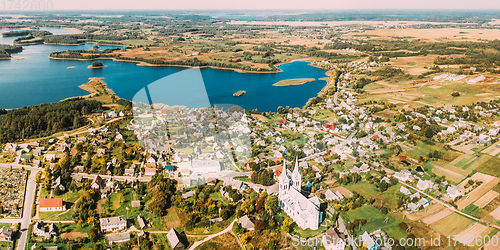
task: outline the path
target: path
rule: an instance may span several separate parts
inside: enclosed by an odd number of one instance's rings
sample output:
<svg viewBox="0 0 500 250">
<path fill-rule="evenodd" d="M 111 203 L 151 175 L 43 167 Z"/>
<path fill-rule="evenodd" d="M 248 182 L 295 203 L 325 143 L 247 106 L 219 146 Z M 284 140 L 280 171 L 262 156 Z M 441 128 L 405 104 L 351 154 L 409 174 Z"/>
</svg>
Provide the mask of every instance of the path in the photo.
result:
<svg viewBox="0 0 500 250">
<path fill-rule="evenodd" d="M 214 234 L 211 235 L 204 239 L 200 241 L 195 242 L 193 245 L 192 244 L 188 250 L 193 250 L 197 247 L 210 240 L 218 236 L 222 235 L 231 231 L 234 223 L 238 220 L 236 219 L 234 220 L 233 220 L 231 224 L 224 230 L 218 233 Z"/>
</svg>

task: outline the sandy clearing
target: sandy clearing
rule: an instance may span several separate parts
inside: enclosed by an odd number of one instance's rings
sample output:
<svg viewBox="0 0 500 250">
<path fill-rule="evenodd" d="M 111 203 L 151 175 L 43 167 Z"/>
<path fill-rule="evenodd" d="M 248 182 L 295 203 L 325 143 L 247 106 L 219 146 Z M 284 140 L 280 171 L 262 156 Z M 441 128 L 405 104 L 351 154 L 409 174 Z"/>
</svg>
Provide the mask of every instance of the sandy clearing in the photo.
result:
<svg viewBox="0 0 500 250">
<path fill-rule="evenodd" d="M 447 208 L 437 213 L 422 219 L 422 222 L 428 225 L 429 225 L 438 221 L 452 214 L 453 212 L 453 211 Z"/>
<path fill-rule="evenodd" d="M 69 233 L 65 233 L 61 234 L 61 238 L 66 238 L 70 240 L 74 240 L 78 238 L 87 238 L 88 236 L 88 234 L 87 233 L 75 232 L 71 232 Z"/>
<path fill-rule="evenodd" d="M 343 195 L 345 196 L 343 197 L 348 197 L 352 196 L 352 192 L 347 189 L 348 188 L 342 187 L 337 187 L 332 189 L 330 189 L 334 192 L 338 191 Z"/>
<path fill-rule="evenodd" d="M 480 198 L 475 202 L 473 204 L 478 207 L 483 208 L 500 194 L 495 191 L 491 190 L 490 191 Z"/>
<path fill-rule="evenodd" d="M 477 236 L 481 235 L 481 233 L 488 229 L 488 226 L 483 225 L 477 222 L 473 224 L 468 228 L 462 232 L 456 237 L 453 239 L 455 240 L 462 243 L 463 244 L 467 243 L 467 245 L 475 245 L 474 241 Z"/>
</svg>

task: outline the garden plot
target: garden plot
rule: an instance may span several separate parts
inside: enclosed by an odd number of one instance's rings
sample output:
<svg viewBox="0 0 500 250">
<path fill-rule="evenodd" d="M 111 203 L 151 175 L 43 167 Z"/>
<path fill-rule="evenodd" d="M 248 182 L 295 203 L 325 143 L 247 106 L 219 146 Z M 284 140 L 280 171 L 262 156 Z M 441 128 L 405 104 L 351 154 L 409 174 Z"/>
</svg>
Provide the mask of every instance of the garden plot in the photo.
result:
<svg viewBox="0 0 500 250">
<path fill-rule="evenodd" d="M 422 222 L 428 225 L 436 222 L 452 214 L 453 212 L 453 211 L 449 209 L 445 209 L 437 213 L 427 217 L 426 216 L 423 220 L 422 218 Z"/>
<path fill-rule="evenodd" d="M 467 196 L 458 201 L 456 204 L 459 210 L 463 209 L 477 200 L 483 196 L 500 182 L 500 179 L 495 177 L 480 173 L 475 173 L 472 177 L 468 178 L 461 183 L 460 183 L 459 187 L 464 188 L 469 179 L 476 181 L 480 180 L 484 182 L 480 186 L 475 188 L 474 190 L 467 194 Z"/>
<path fill-rule="evenodd" d="M 496 191 L 491 190 L 472 204 L 480 208 L 483 208 L 489 203 L 493 200 L 499 195 Z"/>
<path fill-rule="evenodd" d="M 475 245 L 475 239 L 480 235 L 486 230 L 488 229 L 488 226 L 486 226 L 476 222 L 476 223 L 473 224 L 468 228 L 459 234 L 458 237 L 455 237 L 454 240 L 459 242 L 465 245 Z"/>
</svg>

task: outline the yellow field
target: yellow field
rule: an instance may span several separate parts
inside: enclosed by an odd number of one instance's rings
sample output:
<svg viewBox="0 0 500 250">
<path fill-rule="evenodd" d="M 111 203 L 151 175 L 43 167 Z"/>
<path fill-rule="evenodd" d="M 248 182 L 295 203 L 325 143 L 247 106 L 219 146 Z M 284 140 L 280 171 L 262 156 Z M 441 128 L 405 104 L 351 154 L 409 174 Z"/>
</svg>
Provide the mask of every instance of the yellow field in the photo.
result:
<svg viewBox="0 0 500 250">
<path fill-rule="evenodd" d="M 392 37 L 410 37 L 417 39 L 434 42 L 439 41 L 477 41 L 481 39 L 484 40 L 491 40 L 500 39 L 500 30 L 494 29 L 470 29 L 448 28 L 441 29 L 384 29 L 366 30 L 363 32 L 354 32 L 349 35 L 364 35 L 369 36 Z"/>
<path fill-rule="evenodd" d="M 452 213 L 452 214 L 430 225 L 430 227 L 443 235 L 456 235 L 460 233 L 465 229 L 463 228 L 467 228 L 474 223 L 474 221 L 458 214 L 454 213 Z"/>
</svg>

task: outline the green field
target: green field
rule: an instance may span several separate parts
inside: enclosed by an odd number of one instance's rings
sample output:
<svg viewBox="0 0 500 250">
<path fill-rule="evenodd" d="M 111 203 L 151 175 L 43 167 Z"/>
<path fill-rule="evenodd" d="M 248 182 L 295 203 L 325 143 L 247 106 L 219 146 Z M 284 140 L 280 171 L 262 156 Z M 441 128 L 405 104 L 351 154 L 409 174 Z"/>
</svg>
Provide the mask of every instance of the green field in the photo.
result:
<svg viewBox="0 0 500 250">
<path fill-rule="evenodd" d="M 497 177 L 500 177 L 500 158 L 496 157 L 492 157 L 475 169 L 479 172 Z"/>
<path fill-rule="evenodd" d="M 361 227 L 361 230 L 356 230 L 359 236 L 365 231 L 370 233 L 378 229 L 382 229 L 387 232 L 390 237 L 398 238 L 406 238 L 407 234 L 399 227 L 399 223 L 402 222 L 402 216 L 396 215 L 385 215 L 381 213 L 378 209 L 372 206 L 366 205 L 365 206 L 346 212 L 346 219 L 352 221 L 357 218 L 363 218 L 367 220 L 367 223 Z"/>
<path fill-rule="evenodd" d="M 356 192 L 358 193 L 367 199 L 376 195 L 380 193 L 379 192 L 373 184 L 370 184 L 366 182 L 358 182 L 357 184 L 346 186 L 346 188 L 352 192 Z"/>
</svg>

